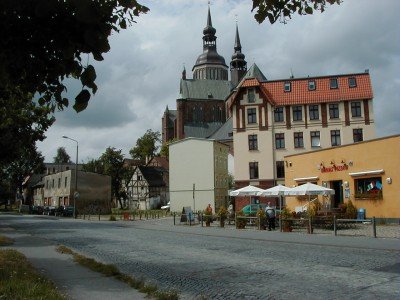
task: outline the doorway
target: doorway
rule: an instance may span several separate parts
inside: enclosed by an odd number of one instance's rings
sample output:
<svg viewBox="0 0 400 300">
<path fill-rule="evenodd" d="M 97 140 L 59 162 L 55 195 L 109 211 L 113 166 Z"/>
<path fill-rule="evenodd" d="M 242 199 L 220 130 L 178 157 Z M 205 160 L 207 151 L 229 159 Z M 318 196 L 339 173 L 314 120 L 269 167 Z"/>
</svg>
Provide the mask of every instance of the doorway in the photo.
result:
<svg viewBox="0 0 400 300">
<path fill-rule="evenodd" d="M 343 193 L 342 184 L 342 180 L 335 180 L 337 181 L 332 181 L 330 182 L 331 190 L 332 188 L 335 192 L 332 199 L 332 208 L 339 208 L 339 205 L 343 203 Z"/>
</svg>

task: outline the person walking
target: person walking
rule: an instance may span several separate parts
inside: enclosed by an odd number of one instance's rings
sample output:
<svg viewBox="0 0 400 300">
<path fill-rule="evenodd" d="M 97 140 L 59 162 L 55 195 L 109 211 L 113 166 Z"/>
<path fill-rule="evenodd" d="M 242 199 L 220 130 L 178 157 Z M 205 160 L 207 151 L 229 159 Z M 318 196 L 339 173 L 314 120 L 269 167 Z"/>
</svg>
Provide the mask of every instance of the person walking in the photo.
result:
<svg viewBox="0 0 400 300">
<path fill-rule="evenodd" d="M 266 208 L 265 209 L 265 213 L 267 218 L 268 224 L 268 230 L 271 231 L 271 230 L 275 230 L 275 221 L 276 223 L 275 209 L 276 208 L 272 207 L 270 202 L 268 202 L 268 204 Z"/>
</svg>

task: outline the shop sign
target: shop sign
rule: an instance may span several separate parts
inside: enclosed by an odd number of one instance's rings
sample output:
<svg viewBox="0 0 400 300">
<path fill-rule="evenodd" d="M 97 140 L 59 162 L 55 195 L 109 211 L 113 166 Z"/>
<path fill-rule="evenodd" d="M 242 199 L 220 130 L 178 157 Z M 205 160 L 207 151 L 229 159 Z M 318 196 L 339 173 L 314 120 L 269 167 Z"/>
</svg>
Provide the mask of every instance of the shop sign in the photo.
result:
<svg viewBox="0 0 400 300">
<path fill-rule="evenodd" d="M 348 165 L 346 164 L 342 165 L 334 165 L 330 167 L 325 167 L 324 165 L 321 169 L 321 173 L 326 173 L 339 171 L 343 171 L 348 170 Z"/>
</svg>

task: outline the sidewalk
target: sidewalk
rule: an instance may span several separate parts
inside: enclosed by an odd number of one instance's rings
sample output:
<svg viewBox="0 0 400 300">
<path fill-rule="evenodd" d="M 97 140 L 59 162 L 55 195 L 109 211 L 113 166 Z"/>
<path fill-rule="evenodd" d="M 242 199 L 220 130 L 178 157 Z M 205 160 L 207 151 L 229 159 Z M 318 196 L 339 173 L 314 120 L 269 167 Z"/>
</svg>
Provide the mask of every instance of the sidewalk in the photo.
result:
<svg viewBox="0 0 400 300">
<path fill-rule="evenodd" d="M 15 243 L 7 248 L 15 249 L 24 254 L 27 258 L 38 271 L 42 275 L 54 282 L 58 289 L 70 299 L 78 300 L 82 299 L 119 299 L 123 300 L 142 299 L 146 299 L 146 294 L 141 293 L 128 285 L 115 279 L 90 270 L 74 262 L 72 256 L 68 254 L 62 254 L 56 251 L 56 245 L 52 244 L 48 241 L 44 239 L 24 234 L 17 233 L 10 228 L 1 232 L 3 234 L 13 239 Z"/>
</svg>

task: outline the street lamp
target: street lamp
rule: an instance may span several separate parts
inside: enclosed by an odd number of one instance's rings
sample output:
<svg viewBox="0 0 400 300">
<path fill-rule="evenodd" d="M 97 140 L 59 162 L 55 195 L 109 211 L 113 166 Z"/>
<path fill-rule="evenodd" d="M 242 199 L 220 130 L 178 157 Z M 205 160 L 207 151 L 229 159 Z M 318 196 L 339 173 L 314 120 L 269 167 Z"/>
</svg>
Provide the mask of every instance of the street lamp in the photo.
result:
<svg viewBox="0 0 400 300">
<path fill-rule="evenodd" d="M 75 142 L 76 142 L 76 155 L 75 172 L 75 191 L 73 197 L 73 206 L 74 204 L 73 213 L 73 217 L 76 218 L 76 198 L 79 196 L 77 188 L 78 186 L 78 149 L 78 141 L 69 137 L 65 136 L 62 136 L 63 138 L 71 140 Z"/>
</svg>

